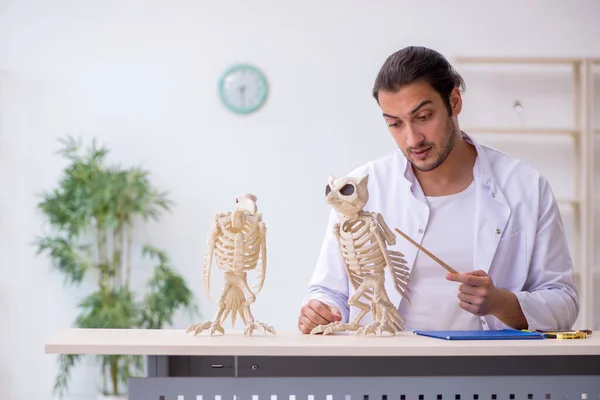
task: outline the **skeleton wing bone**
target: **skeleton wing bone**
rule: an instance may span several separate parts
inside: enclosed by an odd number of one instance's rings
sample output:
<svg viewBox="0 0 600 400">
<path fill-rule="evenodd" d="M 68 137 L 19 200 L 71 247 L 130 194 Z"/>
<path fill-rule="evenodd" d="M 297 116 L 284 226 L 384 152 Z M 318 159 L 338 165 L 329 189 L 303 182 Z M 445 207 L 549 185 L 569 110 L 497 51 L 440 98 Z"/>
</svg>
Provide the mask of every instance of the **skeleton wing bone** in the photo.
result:
<svg viewBox="0 0 600 400">
<path fill-rule="evenodd" d="M 257 285 L 253 289 L 254 294 L 258 295 L 262 289 L 266 276 L 267 261 L 266 238 L 266 226 L 262 220 L 262 214 L 259 212 L 257 215 L 259 235 L 260 251 L 262 256 L 261 261 L 261 265 L 259 275 L 259 281 Z"/>
<path fill-rule="evenodd" d="M 217 238 L 220 233 L 220 227 L 219 220 L 221 217 L 229 215 L 231 213 L 219 213 L 215 215 L 211 228 L 211 231 L 209 235 L 208 248 L 205 252 L 203 263 L 202 274 L 205 292 L 210 301 L 210 280 L 212 260 L 215 249 L 216 243 Z"/>
<path fill-rule="evenodd" d="M 383 233 L 380 230 L 379 226 L 373 221 L 371 228 L 372 232 L 375 236 L 378 242 L 386 263 L 389 269 L 390 274 L 393 279 L 394 286 L 400 295 L 410 304 L 410 301 L 406 293 L 408 290 L 408 269 L 406 266 L 406 262 L 403 258 L 402 253 L 388 250 L 385 241 Z"/>
</svg>

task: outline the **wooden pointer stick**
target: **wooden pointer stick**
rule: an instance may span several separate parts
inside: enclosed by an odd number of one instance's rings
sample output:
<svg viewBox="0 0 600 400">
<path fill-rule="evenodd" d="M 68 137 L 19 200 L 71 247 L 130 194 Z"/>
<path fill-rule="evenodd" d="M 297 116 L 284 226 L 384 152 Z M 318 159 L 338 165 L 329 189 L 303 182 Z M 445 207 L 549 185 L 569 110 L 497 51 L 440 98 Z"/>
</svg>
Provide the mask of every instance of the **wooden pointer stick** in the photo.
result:
<svg viewBox="0 0 600 400">
<path fill-rule="evenodd" d="M 455 274 L 459 273 L 444 262 L 437 257 L 421 246 L 408 236 L 399 230 L 400 229 L 395 228 L 395 232 L 396 231 L 408 241 L 418 248 L 420 250 L 437 262 L 449 272 Z"/>
</svg>

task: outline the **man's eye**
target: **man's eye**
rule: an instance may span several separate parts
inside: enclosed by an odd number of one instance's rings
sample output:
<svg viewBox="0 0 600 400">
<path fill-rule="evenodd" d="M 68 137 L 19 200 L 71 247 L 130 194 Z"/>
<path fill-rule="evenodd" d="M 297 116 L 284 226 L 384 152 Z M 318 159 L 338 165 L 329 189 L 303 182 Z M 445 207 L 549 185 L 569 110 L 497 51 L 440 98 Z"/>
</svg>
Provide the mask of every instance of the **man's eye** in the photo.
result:
<svg viewBox="0 0 600 400">
<path fill-rule="evenodd" d="M 417 118 L 420 120 L 423 121 L 427 119 L 431 116 L 431 113 L 429 113 L 424 115 L 423 115 Z"/>
</svg>

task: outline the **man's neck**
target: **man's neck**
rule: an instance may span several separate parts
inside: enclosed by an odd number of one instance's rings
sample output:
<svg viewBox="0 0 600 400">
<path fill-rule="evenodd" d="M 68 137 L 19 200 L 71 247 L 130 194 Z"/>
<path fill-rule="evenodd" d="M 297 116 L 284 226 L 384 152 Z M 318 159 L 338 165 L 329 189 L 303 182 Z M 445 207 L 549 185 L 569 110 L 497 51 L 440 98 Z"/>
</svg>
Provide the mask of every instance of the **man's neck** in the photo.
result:
<svg viewBox="0 0 600 400">
<path fill-rule="evenodd" d="M 477 155 L 475 147 L 468 143 L 461 137 L 457 141 L 454 147 L 444 163 L 433 171 L 425 172 L 414 169 L 415 175 L 419 182 L 426 196 L 444 196 L 458 193 L 466 189 L 473 182 L 473 169 Z"/>
</svg>

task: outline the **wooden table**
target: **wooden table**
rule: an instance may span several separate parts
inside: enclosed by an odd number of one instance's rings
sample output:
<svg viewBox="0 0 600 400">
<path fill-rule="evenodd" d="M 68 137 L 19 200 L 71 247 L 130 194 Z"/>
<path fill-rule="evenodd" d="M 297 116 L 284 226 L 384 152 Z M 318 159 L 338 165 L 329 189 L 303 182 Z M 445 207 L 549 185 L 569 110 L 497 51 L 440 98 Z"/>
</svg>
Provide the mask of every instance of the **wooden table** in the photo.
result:
<svg viewBox="0 0 600 400">
<path fill-rule="evenodd" d="M 48 354 L 125 354 L 144 355 L 148 361 L 146 377 L 132 378 L 129 383 L 129 399 L 134 400 L 200 400 L 241 400 L 284 399 L 361 400 L 480 399 L 600 399 L 600 332 L 596 332 L 586 339 L 572 340 L 501 340 L 451 341 L 419 336 L 409 332 L 383 337 L 359 337 L 349 334 L 322 336 L 303 335 L 297 332 L 278 332 L 276 336 L 257 333 L 247 338 L 237 331 L 222 336 L 192 335 L 180 330 L 126 330 L 72 329 L 61 332 L 45 346 Z"/>
</svg>

